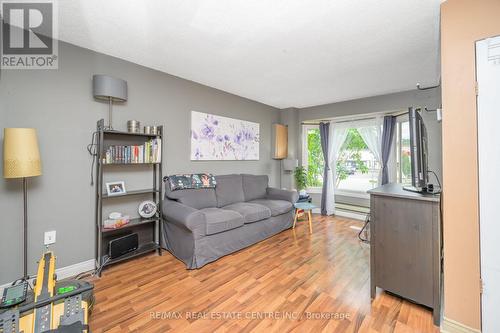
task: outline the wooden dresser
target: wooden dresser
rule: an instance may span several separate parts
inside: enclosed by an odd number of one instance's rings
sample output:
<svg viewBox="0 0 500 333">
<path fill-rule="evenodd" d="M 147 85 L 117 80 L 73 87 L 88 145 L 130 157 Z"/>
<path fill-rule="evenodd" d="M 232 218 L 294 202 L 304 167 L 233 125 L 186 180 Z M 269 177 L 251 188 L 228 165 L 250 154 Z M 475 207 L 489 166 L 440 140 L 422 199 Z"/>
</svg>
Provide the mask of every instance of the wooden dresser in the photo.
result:
<svg viewBox="0 0 500 333">
<path fill-rule="evenodd" d="M 433 309 L 434 324 L 439 325 L 441 315 L 442 279 L 442 246 L 440 212 L 440 195 L 415 193 L 403 190 L 402 184 L 387 184 L 369 191 L 371 210 L 370 240 L 371 258 L 371 294 L 372 300 L 376 295 L 376 287 L 423 305 Z"/>
</svg>

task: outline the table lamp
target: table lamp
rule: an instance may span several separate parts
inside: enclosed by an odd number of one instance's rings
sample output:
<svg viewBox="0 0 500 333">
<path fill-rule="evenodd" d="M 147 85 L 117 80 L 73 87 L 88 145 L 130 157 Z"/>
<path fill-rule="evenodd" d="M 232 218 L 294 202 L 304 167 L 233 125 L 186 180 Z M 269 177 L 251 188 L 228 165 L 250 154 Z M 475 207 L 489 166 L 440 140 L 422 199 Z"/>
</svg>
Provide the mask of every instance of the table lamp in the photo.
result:
<svg viewBox="0 0 500 333">
<path fill-rule="evenodd" d="M 128 91 L 127 82 L 124 80 L 105 75 L 93 75 L 93 92 L 94 98 L 107 101 L 108 103 L 108 113 L 109 111 L 108 119 L 109 123 L 107 129 L 112 130 L 112 108 L 113 102 L 126 102 L 128 97 Z"/>
<path fill-rule="evenodd" d="M 36 131 L 34 128 L 4 128 L 4 144 L 3 148 L 4 154 L 3 163 L 3 174 L 5 179 L 19 178 L 23 179 L 24 220 L 24 266 L 23 281 L 29 278 L 27 270 L 27 224 L 28 220 L 27 215 L 27 178 L 41 175 L 41 163 Z"/>
</svg>

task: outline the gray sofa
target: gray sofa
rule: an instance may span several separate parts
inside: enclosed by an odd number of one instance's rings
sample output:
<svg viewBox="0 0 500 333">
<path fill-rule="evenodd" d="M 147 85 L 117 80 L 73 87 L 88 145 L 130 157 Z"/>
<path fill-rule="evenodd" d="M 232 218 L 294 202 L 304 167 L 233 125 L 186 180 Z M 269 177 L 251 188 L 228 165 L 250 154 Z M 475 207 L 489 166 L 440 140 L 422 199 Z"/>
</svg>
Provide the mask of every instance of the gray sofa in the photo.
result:
<svg viewBox="0 0 500 333">
<path fill-rule="evenodd" d="M 187 265 L 188 269 L 199 268 L 223 256 L 249 246 L 291 227 L 293 220 L 293 203 L 297 201 L 298 195 L 296 191 L 288 191 L 268 187 L 268 177 L 242 174 L 216 176 L 216 187 L 208 189 L 188 189 L 171 191 L 169 183 L 165 182 L 165 197 L 162 208 L 164 217 L 163 228 L 162 246 Z"/>
</svg>

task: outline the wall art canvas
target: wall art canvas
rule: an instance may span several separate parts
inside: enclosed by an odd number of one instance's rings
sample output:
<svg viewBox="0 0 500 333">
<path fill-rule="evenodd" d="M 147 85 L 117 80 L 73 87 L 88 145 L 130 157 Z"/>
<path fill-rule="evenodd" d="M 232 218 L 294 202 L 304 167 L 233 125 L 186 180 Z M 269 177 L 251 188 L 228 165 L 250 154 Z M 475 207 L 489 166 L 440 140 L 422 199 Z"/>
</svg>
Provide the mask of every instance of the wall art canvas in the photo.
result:
<svg viewBox="0 0 500 333">
<path fill-rule="evenodd" d="M 193 111 L 191 113 L 191 160 L 259 160 L 259 144 L 260 138 L 259 134 L 260 128 L 258 123 L 236 119 L 210 114 Z"/>
</svg>

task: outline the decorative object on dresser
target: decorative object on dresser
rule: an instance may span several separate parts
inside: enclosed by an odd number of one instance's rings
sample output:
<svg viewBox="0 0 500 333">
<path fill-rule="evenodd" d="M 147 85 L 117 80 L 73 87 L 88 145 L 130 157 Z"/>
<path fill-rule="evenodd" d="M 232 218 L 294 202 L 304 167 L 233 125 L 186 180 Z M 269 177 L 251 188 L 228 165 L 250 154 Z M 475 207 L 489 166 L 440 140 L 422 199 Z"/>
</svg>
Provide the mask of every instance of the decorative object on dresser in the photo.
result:
<svg viewBox="0 0 500 333">
<path fill-rule="evenodd" d="M 127 82 L 121 79 L 120 79 L 105 75 L 93 75 L 93 94 L 95 99 L 104 100 L 108 102 L 108 126 L 106 126 L 106 130 L 113 130 L 112 123 L 112 108 L 113 102 L 126 102 L 128 97 L 128 91 Z"/>
<path fill-rule="evenodd" d="M 230 118 L 216 115 L 192 111 L 191 114 L 191 160 L 259 160 L 260 131 L 260 127 L 259 123 Z"/>
<path fill-rule="evenodd" d="M 24 257 L 23 274 L 22 280 L 25 281 L 29 279 L 27 268 L 27 235 L 28 221 L 27 182 L 27 178 L 42 175 L 41 162 L 36 131 L 34 128 L 4 128 L 4 142 L 3 149 L 4 155 L 3 160 L 4 162 L 3 175 L 5 179 L 19 178 L 23 178 L 23 200 L 24 204 L 23 225 L 23 231 L 24 235 L 23 242 Z"/>
<path fill-rule="evenodd" d="M 95 250 L 97 265 L 97 271 L 99 275 L 105 266 L 154 251 L 161 255 L 159 235 L 161 235 L 162 203 L 161 199 L 162 187 L 162 149 L 163 127 L 159 125 L 157 134 L 132 133 L 105 129 L 103 118 L 97 122 L 96 141 L 96 153 L 97 157 L 95 166 L 96 182 L 95 202 L 96 246 Z M 151 195 L 151 201 L 158 207 L 150 217 L 130 217 L 127 223 L 122 223 L 119 228 L 104 228 L 103 206 L 107 201 L 118 200 L 124 196 L 128 199 L 138 197 L 142 202 L 147 195 Z M 153 183 L 152 187 L 141 189 L 125 190 L 124 183 L 120 182 L 107 183 L 107 185 L 116 185 L 124 191 L 115 196 L 104 190 L 103 174 L 112 167 L 121 167 L 123 172 L 135 167 L 151 171 Z M 109 258 L 109 244 L 111 240 L 132 232 L 138 234 L 138 245 L 137 249 L 115 258 Z M 110 226 L 110 220 L 106 224 Z"/>
</svg>

